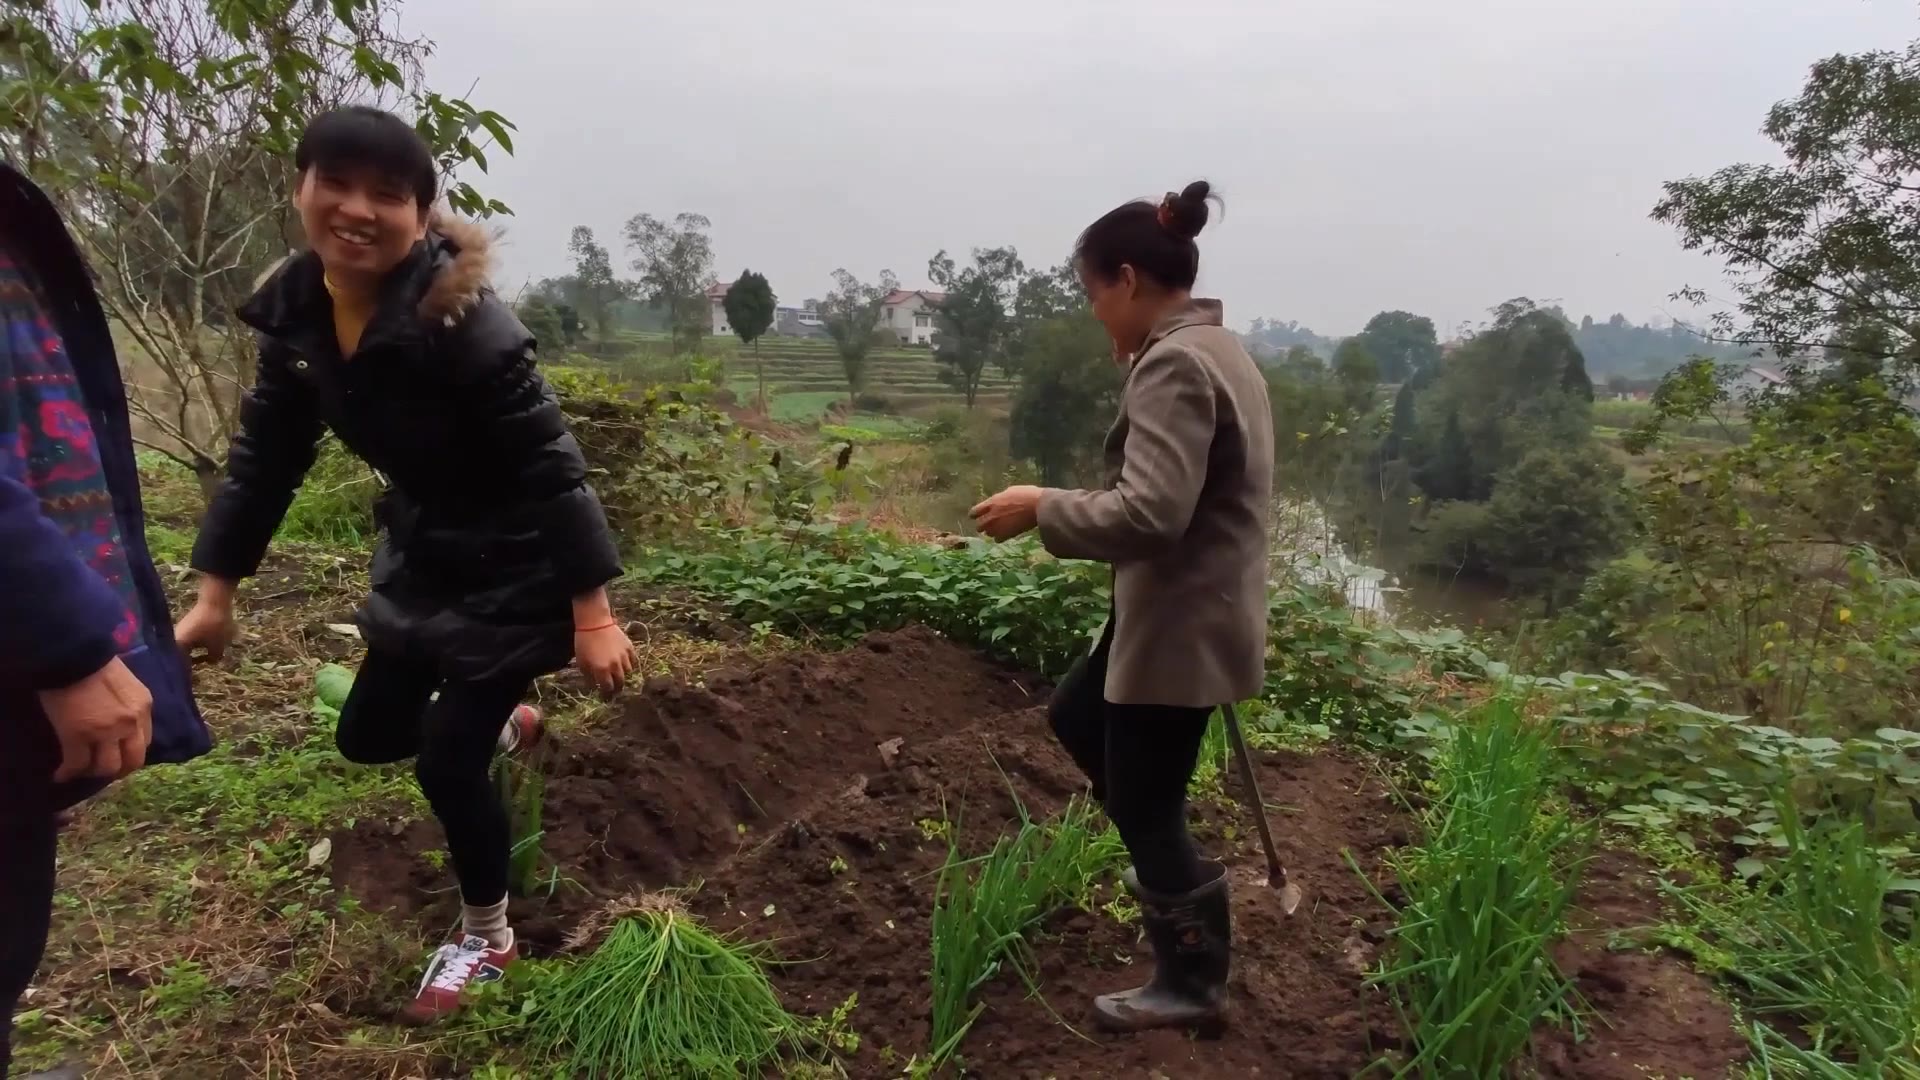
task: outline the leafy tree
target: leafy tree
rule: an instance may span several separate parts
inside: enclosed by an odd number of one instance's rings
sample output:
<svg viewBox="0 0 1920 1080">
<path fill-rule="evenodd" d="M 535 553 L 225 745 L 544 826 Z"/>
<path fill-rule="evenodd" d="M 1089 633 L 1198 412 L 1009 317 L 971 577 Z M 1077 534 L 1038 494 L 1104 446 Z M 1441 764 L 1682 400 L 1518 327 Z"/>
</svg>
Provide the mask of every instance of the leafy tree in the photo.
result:
<svg viewBox="0 0 1920 1080">
<path fill-rule="evenodd" d="M 1378 363 L 1380 381 L 1399 384 L 1412 374 L 1439 362 L 1440 350 L 1432 319 L 1402 311 L 1386 311 L 1372 316 L 1358 338 Z"/>
<path fill-rule="evenodd" d="M 849 407 L 856 405 L 858 395 L 865 385 L 867 358 L 882 334 L 878 325 L 887 295 L 898 288 L 898 280 L 890 270 L 883 270 L 876 285 L 864 283 L 842 267 L 834 272 L 835 287 L 821 302 L 819 308 L 822 321 L 839 354 L 849 389 Z"/>
<path fill-rule="evenodd" d="M 1344 371 L 1332 369 L 1305 345 L 1291 347 L 1285 357 L 1265 369 L 1276 442 L 1276 481 L 1284 490 L 1304 498 L 1322 499 L 1329 495 L 1342 467 L 1354 456 L 1364 417 L 1369 411 L 1375 390 L 1369 357 L 1358 347 L 1346 350 Z"/>
<path fill-rule="evenodd" d="M 1083 308 L 1042 321 L 1029 328 L 1019 387 L 1009 416 L 1009 437 L 1013 454 L 1036 465 L 1043 483 L 1055 487 L 1097 481 L 1102 441 L 1116 413 L 1124 376 L 1112 357 L 1112 345 L 1103 327 Z"/>
<path fill-rule="evenodd" d="M 1846 324 L 1871 326 L 1881 333 L 1865 354 L 1911 371 L 1920 360 L 1912 312 L 1920 309 L 1920 187 L 1912 180 L 1920 166 L 1920 41 L 1902 50 L 1833 56 L 1815 64 L 1799 97 L 1774 106 L 1762 128 L 1786 158 L 1784 165 L 1735 164 L 1710 175 L 1669 182 L 1652 216 L 1679 229 L 1684 246 L 1723 257 L 1735 279 L 1739 310 L 1716 315 L 1715 329 L 1739 342 L 1764 344 L 1789 357 L 1815 352 Z M 1684 296 L 1704 303 L 1704 290 L 1691 289 Z"/>
<path fill-rule="evenodd" d="M 776 311 L 776 299 L 767 278 L 750 270 L 744 270 L 729 288 L 723 304 L 729 324 L 742 341 L 754 346 L 759 408 L 764 413 L 767 407 L 764 373 L 758 342 L 773 324 Z"/>
<path fill-rule="evenodd" d="M 1476 481 L 1473 452 L 1462 427 L 1456 410 L 1446 414 L 1440 437 L 1432 453 L 1424 456 L 1414 468 L 1413 476 L 1416 483 L 1431 499 L 1438 501 L 1475 501 Z"/>
<path fill-rule="evenodd" d="M 581 337 L 582 326 L 578 310 L 572 305 L 564 302 L 554 304 L 557 321 L 564 343 L 572 347 Z"/>
<path fill-rule="evenodd" d="M 1293 345 L 1278 360 L 1276 366 L 1295 375 L 1303 375 L 1313 372 L 1324 372 L 1328 370 L 1326 361 L 1309 347 L 1304 345 Z"/>
<path fill-rule="evenodd" d="M 1721 361 L 1752 360 L 1758 349 L 1713 341 L 1704 330 L 1682 323 L 1662 327 L 1633 324 L 1619 313 L 1604 322 L 1597 322 L 1590 316 L 1584 317 L 1573 334 L 1575 343 L 1586 360 L 1588 371 L 1597 376 L 1654 377 L 1673 369 L 1691 357 L 1704 356 Z"/>
<path fill-rule="evenodd" d="M 1583 361 L 1572 341 L 1568 322 L 1556 313 L 1519 299 L 1499 305 L 1493 326 L 1464 343 L 1427 383 L 1424 372 L 1416 376 L 1419 422 L 1402 448 L 1418 484 L 1431 498 L 1485 501 L 1492 493 L 1496 475 L 1543 442 L 1570 445 L 1591 437 L 1591 385 L 1585 381 Z"/>
<path fill-rule="evenodd" d="M 1598 444 L 1589 443 L 1571 447 L 1539 445 L 1498 477 L 1490 500 L 1440 503 L 1424 524 L 1417 561 L 1504 580 L 1521 592 L 1544 599 L 1548 616 L 1577 596 L 1586 578 L 1620 551 L 1630 533 L 1632 520 L 1623 489 L 1624 472 Z"/>
<path fill-rule="evenodd" d="M 1330 357 L 1334 350 L 1336 342 L 1290 320 L 1284 322 L 1277 319 L 1255 318 L 1248 333 L 1243 336 L 1249 351 L 1257 355 L 1273 355 L 1282 353 L 1297 345 L 1306 347 L 1323 357 Z"/>
<path fill-rule="evenodd" d="M 1624 492 L 1624 471 L 1597 443 L 1568 446 L 1544 445 L 1536 448 L 1497 477 L 1488 505 L 1487 529 L 1477 542 L 1490 569 L 1524 591 L 1545 597 L 1548 615 L 1576 595 L 1585 578 L 1620 551 L 1630 534 L 1632 520 Z"/>
<path fill-rule="evenodd" d="M 339 0 L 331 4 L 188 2 L 177 0 L 90 0 L 86 3 L 16 3 L 0 9 L 0 153 L 41 183 L 64 214 L 98 279 L 106 314 L 128 341 L 128 391 L 138 441 L 193 469 L 207 491 L 216 483 L 253 367 L 253 337 L 231 318 L 261 270 L 284 252 L 292 147 L 309 117 L 347 101 L 370 101 L 412 112 L 447 178 L 469 162 L 485 171 L 488 139 L 510 154 L 512 126 L 501 116 L 427 89 L 422 64 L 432 42 L 397 34 L 388 16 L 397 5 L 373 0 Z M 463 182 L 452 182 L 447 197 L 458 212 L 480 215 L 507 211 Z"/>
<path fill-rule="evenodd" d="M 645 297 L 668 312 L 675 354 L 694 348 L 710 327 L 710 310 L 704 295 L 707 287 L 714 283 L 712 246 L 708 234 L 712 222 L 703 215 L 682 212 L 669 223 L 643 213 L 635 215 L 625 225 L 626 244 L 635 255 L 632 266 L 639 274 L 638 284 Z"/>
<path fill-rule="evenodd" d="M 934 309 L 937 333 L 934 359 L 942 365 L 941 380 L 963 393 L 968 409 L 973 408 L 983 374 L 989 362 L 998 360 L 1003 370 L 1011 366 L 1006 358 L 1015 319 L 1014 306 L 1027 271 L 1012 247 L 973 250 L 973 266 L 960 269 L 943 249 L 928 261 L 929 280 L 947 295 Z"/>
<path fill-rule="evenodd" d="M 1029 349 L 1031 336 L 1038 327 L 1053 319 L 1085 310 L 1086 303 L 1076 272 L 1071 264 L 1063 264 L 1047 270 L 1029 272 L 1018 282 L 1013 303 L 1013 317 L 1004 348 L 996 359 L 1004 375 L 1015 377 Z"/>
<path fill-rule="evenodd" d="M 597 241 L 591 228 L 583 225 L 573 227 L 568 248 L 575 259 L 575 269 L 570 281 L 571 303 L 593 323 L 598 340 L 603 343 L 610 341 L 613 333 L 615 304 L 629 293 L 627 287 L 614 277 L 609 251 Z"/>
<path fill-rule="evenodd" d="M 1342 384 L 1352 392 L 1370 397 L 1380 378 L 1380 365 L 1362 338 L 1346 338 L 1335 351 L 1333 368 Z"/>
<path fill-rule="evenodd" d="M 565 343 L 565 336 L 562 330 L 559 312 L 553 304 L 543 297 L 536 295 L 525 300 L 517 307 L 517 314 L 522 323 L 534 337 L 537 344 L 550 351 Z"/>
</svg>

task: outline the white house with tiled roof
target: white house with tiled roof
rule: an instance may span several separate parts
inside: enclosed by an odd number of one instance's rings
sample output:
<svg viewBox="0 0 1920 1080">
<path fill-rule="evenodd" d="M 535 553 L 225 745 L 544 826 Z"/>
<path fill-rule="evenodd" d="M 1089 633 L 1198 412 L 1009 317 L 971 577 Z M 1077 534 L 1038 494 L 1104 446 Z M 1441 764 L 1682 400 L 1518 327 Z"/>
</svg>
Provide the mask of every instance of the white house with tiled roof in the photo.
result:
<svg viewBox="0 0 1920 1080">
<path fill-rule="evenodd" d="M 894 333 L 903 344 L 926 345 L 931 343 L 935 335 L 934 307 L 946 299 L 945 293 L 922 290 L 908 290 L 894 289 L 885 298 L 878 327 Z"/>
</svg>

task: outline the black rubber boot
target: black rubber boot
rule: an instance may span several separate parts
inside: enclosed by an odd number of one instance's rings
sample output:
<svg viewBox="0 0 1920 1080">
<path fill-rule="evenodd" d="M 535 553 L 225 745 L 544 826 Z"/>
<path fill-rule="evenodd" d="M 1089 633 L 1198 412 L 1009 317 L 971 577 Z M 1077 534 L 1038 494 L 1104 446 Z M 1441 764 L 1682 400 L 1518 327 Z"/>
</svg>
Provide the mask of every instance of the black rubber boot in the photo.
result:
<svg viewBox="0 0 1920 1080">
<path fill-rule="evenodd" d="M 1123 872 L 1123 882 L 1142 906 L 1144 927 L 1156 960 L 1155 974 L 1146 986 L 1097 997 L 1094 1002 L 1095 1024 L 1110 1032 L 1131 1032 L 1163 1027 L 1195 1027 L 1214 1034 L 1225 1025 L 1226 988 L 1230 965 L 1230 915 L 1228 885 L 1223 865 L 1210 864 L 1217 877 L 1188 894 L 1174 897 L 1160 896 L 1142 888 L 1132 867 Z"/>
</svg>

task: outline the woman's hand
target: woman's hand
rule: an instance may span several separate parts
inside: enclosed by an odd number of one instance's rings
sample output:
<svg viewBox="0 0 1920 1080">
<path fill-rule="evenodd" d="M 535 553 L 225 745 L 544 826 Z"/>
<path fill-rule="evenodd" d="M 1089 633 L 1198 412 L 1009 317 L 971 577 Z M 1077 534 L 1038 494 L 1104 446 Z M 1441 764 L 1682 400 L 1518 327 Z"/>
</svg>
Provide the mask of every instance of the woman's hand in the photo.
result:
<svg viewBox="0 0 1920 1080">
<path fill-rule="evenodd" d="M 604 696 L 611 697 L 617 693 L 637 666 L 637 653 L 630 639 L 617 622 L 610 622 L 599 626 L 576 630 L 574 640 L 576 664 L 589 680 Z"/>
<path fill-rule="evenodd" d="M 613 615 L 605 589 L 601 588 L 575 599 L 573 605 L 575 629 L 574 641 L 575 661 L 580 670 L 603 695 L 610 697 L 616 693 L 637 666 L 637 653 L 620 623 Z"/>
<path fill-rule="evenodd" d="M 997 541 L 1010 540 L 1036 528 L 1038 524 L 1038 508 L 1043 488 L 1021 485 L 1008 488 L 973 507 L 971 513 L 976 526 L 981 533 Z"/>
<path fill-rule="evenodd" d="M 218 663 L 236 636 L 236 625 L 233 602 L 235 583 L 219 578 L 207 577 L 202 580 L 196 604 L 179 620 L 174 629 L 175 640 L 180 650 L 191 660 L 196 649 L 203 651 L 207 660 Z"/>
</svg>

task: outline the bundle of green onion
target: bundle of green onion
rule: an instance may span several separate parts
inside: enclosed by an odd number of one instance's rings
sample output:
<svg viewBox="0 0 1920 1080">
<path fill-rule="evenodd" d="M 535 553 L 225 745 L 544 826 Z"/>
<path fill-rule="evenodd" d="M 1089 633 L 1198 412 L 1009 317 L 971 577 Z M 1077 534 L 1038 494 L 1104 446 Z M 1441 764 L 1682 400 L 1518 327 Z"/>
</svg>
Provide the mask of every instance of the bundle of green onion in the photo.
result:
<svg viewBox="0 0 1920 1080">
<path fill-rule="evenodd" d="M 567 1060 L 571 1076 L 591 1078 L 736 1077 L 753 1075 L 773 1063 L 784 1048 L 799 1050 L 800 1022 L 783 1008 L 755 949 L 715 934 L 671 902 L 652 902 L 615 919 L 598 948 L 542 994 L 532 1033 L 535 1049 Z"/>
</svg>

